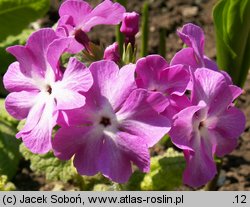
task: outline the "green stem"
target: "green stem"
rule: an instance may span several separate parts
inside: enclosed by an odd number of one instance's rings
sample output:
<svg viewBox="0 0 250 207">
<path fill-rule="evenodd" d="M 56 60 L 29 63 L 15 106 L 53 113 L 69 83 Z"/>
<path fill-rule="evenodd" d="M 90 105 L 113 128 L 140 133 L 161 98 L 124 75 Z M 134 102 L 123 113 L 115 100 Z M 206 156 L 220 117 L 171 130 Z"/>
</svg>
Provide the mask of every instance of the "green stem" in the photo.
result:
<svg viewBox="0 0 250 207">
<path fill-rule="evenodd" d="M 166 29 L 164 28 L 160 28 L 159 31 L 160 40 L 159 43 L 158 52 L 161 56 L 165 58 L 166 54 Z"/>
<path fill-rule="evenodd" d="M 147 2 L 145 2 L 143 6 L 142 13 L 142 26 L 141 30 L 142 34 L 142 40 L 141 57 L 142 57 L 146 56 L 148 53 L 148 42 L 149 26 L 149 7 Z"/>
<path fill-rule="evenodd" d="M 123 53 L 122 55 L 123 51 L 123 46 L 125 38 L 124 34 L 120 32 L 120 30 L 121 24 L 120 24 L 116 26 L 116 42 L 118 43 L 119 47 L 120 56 L 122 57 Z M 126 5 L 127 1 L 125 0 L 116 0 L 117 3 L 119 3 L 125 7 L 126 7 Z"/>
<path fill-rule="evenodd" d="M 120 28 L 121 24 L 120 24 L 116 26 L 116 42 L 118 43 L 119 47 L 119 52 L 122 57 L 123 54 L 123 50 L 124 38 L 125 40 L 124 34 L 120 32 Z"/>
</svg>

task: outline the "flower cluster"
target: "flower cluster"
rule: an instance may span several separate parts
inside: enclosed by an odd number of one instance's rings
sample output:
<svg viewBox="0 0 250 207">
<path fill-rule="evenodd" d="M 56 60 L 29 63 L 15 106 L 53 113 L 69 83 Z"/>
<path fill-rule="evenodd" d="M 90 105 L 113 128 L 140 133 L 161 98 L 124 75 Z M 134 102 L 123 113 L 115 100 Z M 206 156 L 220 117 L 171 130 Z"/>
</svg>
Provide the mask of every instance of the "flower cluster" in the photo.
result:
<svg viewBox="0 0 250 207">
<path fill-rule="evenodd" d="M 4 77 L 4 86 L 10 93 L 6 99 L 6 110 L 17 119 L 27 119 L 23 129 L 17 133 L 16 137 L 21 138 L 24 144 L 34 153 L 46 153 L 50 150 L 54 151 L 55 156 L 63 160 L 68 160 L 74 157 L 74 165 L 80 174 L 93 175 L 99 172 L 116 182 L 122 183 L 128 180 L 132 172 L 131 163 L 135 164 L 141 171 L 146 172 L 150 171 L 150 156 L 148 148 L 154 146 L 164 135 L 169 134 L 174 145 L 183 150 L 187 164 L 183 177 L 184 183 L 195 187 L 203 185 L 214 177 L 216 173 L 216 167 L 213 156 L 223 156 L 233 150 L 237 144 L 237 139 L 244 130 L 245 122 L 244 114 L 234 106 L 233 102 L 243 91 L 233 84 L 229 76 L 224 72 L 219 71 L 217 64 L 204 55 L 204 35 L 202 29 L 192 24 L 187 24 L 177 32 L 187 47 L 176 53 L 169 65 L 163 57 L 156 55 L 151 55 L 141 58 L 134 64 L 125 65 L 119 69 L 117 63 L 121 64 L 118 46 L 116 42 L 105 50 L 102 60 L 91 63 L 88 68 L 73 55 L 85 49 L 91 53 L 90 42 L 87 33 L 95 26 L 101 24 L 109 24 L 114 25 L 122 22 L 121 30 L 134 44 L 134 37 L 138 30 L 138 24 L 139 16 L 135 13 L 125 13 L 125 9 L 120 4 L 105 0 L 93 9 L 88 3 L 80 0 L 68 0 L 62 4 L 59 11 L 60 17 L 56 30 L 49 28 L 39 30 L 30 36 L 25 46 L 11 46 L 6 50 L 16 57 L 17 61 L 10 65 Z M 61 55 L 67 52 L 72 54 L 65 69 L 60 60 Z M 56 125 L 60 126 L 52 140 L 52 133 L 53 129 Z"/>
</svg>

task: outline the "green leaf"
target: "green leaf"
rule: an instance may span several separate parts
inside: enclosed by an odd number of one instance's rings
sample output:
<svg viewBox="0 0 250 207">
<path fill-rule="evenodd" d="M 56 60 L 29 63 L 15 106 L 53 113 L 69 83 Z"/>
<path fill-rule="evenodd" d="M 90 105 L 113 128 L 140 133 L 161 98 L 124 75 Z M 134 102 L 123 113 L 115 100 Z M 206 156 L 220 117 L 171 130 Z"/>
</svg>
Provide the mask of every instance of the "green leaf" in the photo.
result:
<svg viewBox="0 0 250 207">
<path fill-rule="evenodd" d="M 232 77 L 234 83 L 242 87 L 246 79 L 250 65 L 250 4 L 250 0 L 221 0 L 214 8 L 213 12 L 213 16 L 215 25 L 216 37 L 217 61 L 220 68 L 227 71 Z"/>
<path fill-rule="evenodd" d="M 8 179 L 6 175 L 0 175 L 0 191 L 12 191 L 16 189 L 14 184 L 10 182 L 8 182 Z"/>
<path fill-rule="evenodd" d="M 52 152 L 43 155 L 35 154 L 34 154 L 27 149 L 24 145 L 25 144 L 21 144 L 20 147 L 20 151 L 26 160 L 30 160 L 31 163 L 30 168 L 37 174 L 45 174 L 47 180 L 54 181 L 60 180 L 61 181 L 66 182 L 72 179 L 77 174 L 75 169 L 72 164 L 71 160 L 67 161 L 62 161 L 55 157 Z"/>
<path fill-rule="evenodd" d="M 50 5 L 50 0 L 0 0 L 0 32 L 1 30 L 0 37 L 0 42 L 1 42 L 8 37 L 6 36 L 19 34 L 22 30 L 28 26 L 28 24 L 43 16 L 48 10 Z"/>
<path fill-rule="evenodd" d="M 111 181 L 105 177 L 100 173 L 97 174 L 93 176 L 82 176 L 78 174 L 77 179 L 77 184 L 79 185 L 80 189 L 85 191 L 94 190 L 95 186 L 101 184 L 106 185 L 110 187 L 111 187 Z"/>
<path fill-rule="evenodd" d="M 125 187 L 128 190 L 147 190 L 145 191 L 152 190 L 175 190 L 178 186 L 182 185 L 182 174 L 185 167 L 185 161 L 182 153 L 177 152 L 173 148 L 169 148 L 164 155 L 156 156 L 151 158 L 151 166 L 150 171 L 147 175 L 136 170 Z"/>
<path fill-rule="evenodd" d="M 183 155 L 183 153 L 180 153 L 171 148 L 169 148 L 166 153 L 162 156 L 153 157 L 151 160 L 151 169 L 150 173 L 145 175 L 144 179 L 141 184 L 141 189 L 144 190 L 173 190 L 179 186 L 182 185 L 182 174 L 185 167 L 185 161 Z"/>
<path fill-rule="evenodd" d="M 19 147 L 19 145 L 20 141 L 15 138 L 17 121 L 10 117 L 6 111 L 5 111 L 3 103 L 4 103 L 2 99 L 0 99 L 0 175 L 6 175 L 11 179 L 15 174 L 17 170 L 20 158 Z"/>
<path fill-rule="evenodd" d="M 112 187 L 112 186 L 104 184 L 96 184 L 95 186 L 94 184 L 93 191 L 109 191 L 113 190 Z"/>
<path fill-rule="evenodd" d="M 50 0 L 0 0 L 0 59 L 0 73 L 2 76 L 7 69 L 10 64 L 15 61 L 15 58 L 9 54 L 5 51 L 6 47 L 18 44 L 24 44 L 26 40 L 30 34 L 32 30 L 26 27 L 32 22 L 43 16 L 48 10 L 50 5 Z"/>
<path fill-rule="evenodd" d="M 137 169 L 137 170 L 134 171 L 134 172 L 127 183 L 125 184 L 124 185 L 124 189 L 129 190 L 135 191 L 142 190 L 141 188 L 141 184 L 143 181 L 146 174 L 144 173 L 143 173 Z"/>
</svg>

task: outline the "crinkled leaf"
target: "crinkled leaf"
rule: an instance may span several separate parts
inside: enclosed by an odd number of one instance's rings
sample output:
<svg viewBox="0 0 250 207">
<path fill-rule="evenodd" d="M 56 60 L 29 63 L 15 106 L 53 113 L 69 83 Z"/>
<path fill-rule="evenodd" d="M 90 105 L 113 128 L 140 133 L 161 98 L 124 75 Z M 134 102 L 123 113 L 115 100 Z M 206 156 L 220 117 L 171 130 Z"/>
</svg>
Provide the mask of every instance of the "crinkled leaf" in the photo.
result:
<svg viewBox="0 0 250 207">
<path fill-rule="evenodd" d="M 181 185 L 182 185 L 182 174 L 184 170 L 185 166 L 185 161 L 183 155 L 183 153 L 180 153 L 171 148 L 169 148 L 166 153 L 162 156 L 153 157 L 151 160 L 151 169 L 150 173 L 145 175 L 144 179 L 141 184 L 141 189 L 144 190 L 173 190 Z"/>
<path fill-rule="evenodd" d="M 109 191 L 114 190 L 110 187 L 113 187 L 105 184 L 96 184 L 95 186 L 94 184 L 93 191 Z"/>
<path fill-rule="evenodd" d="M 215 7 L 213 12 L 214 24 L 215 22 L 216 38 L 217 61 L 220 68 L 227 71 L 232 77 L 234 83 L 242 87 L 245 82 L 250 65 L 250 4 L 250 0 L 221 0 Z"/>
<path fill-rule="evenodd" d="M 16 130 L 16 124 L 17 124 L 16 120 L 12 119 L 5 110 L 3 105 L 4 101 L 0 98 L 0 175 L 6 175 L 11 179 L 15 174 L 17 170 L 20 158 L 19 147 L 19 145 L 20 141 L 15 138 Z"/>
<path fill-rule="evenodd" d="M 173 190 L 182 185 L 182 174 L 185 167 L 185 161 L 182 153 L 177 152 L 173 148 L 169 148 L 165 154 L 157 156 L 151 158 L 151 169 L 148 174 L 144 174 L 138 171 L 135 172 L 130 179 L 127 185 L 126 184 L 126 189 L 131 190 Z"/>
<path fill-rule="evenodd" d="M 111 183 L 109 179 L 105 178 L 102 174 L 99 173 L 93 176 L 82 176 L 78 175 L 78 179 L 77 182 L 81 189 L 82 190 L 94 190 L 96 185 L 104 185 L 109 186 L 110 189 L 113 187 L 109 185 L 111 184 Z"/>
<path fill-rule="evenodd" d="M 0 191 L 12 191 L 16 189 L 14 184 L 10 182 L 8 182 L 8 179 L 6 175 L 0 175 Z"/>
<path fill-rule="evenodd" d="M 60 180 L 61 181 L 66 182 L 70 180 L 76 175 L 76 171 L 72 164 L 71 160 L 67 161 L 62 161 L 55 157 L 52 152 L 43 155 L 35 154 L 34 154 L 27 149 L 24 145 L 25 144 L 21 144 L 20 147 L 20 151 L 26 160 L 30 160 L 31 165 L 30 166 L 31 169 L 37 174 L 45 174 L 47 180 L 54 181 Z"/>
</svg>

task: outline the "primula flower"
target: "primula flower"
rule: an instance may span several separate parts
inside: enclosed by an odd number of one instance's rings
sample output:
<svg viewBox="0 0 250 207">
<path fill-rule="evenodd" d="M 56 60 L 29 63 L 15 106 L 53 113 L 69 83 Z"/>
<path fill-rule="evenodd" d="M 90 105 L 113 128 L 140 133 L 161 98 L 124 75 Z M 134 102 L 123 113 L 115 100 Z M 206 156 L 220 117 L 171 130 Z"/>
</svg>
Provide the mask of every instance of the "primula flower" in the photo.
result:
<svg viewBox="0 0 250 207">
<path fill-rule="evenodd" d="M 57 34 L 62 37 L 67 37 L 72 40 L 69 49 L 68 47 L 68 52 L 75 53 L 79 52 L 86 47 L 88 50 L 88 44 L 89 40 L 86 34 L 88 32 L 92 29 L 91 28 L 97 25 L 115 25 L 120 23 L 123 17 L 123 13 L 125 12 L 125 8 L 118 3 L 114 3 L 110 0 L 106 0 L 101 3 L 93 9 L 91 7 L 87 2 L 80 0 L 69 0 L 64 2 L 61 6 L 59 10 L 60 19 L 59 20 L 57 30 Z"/>
<path fill-rule="evenodd" d="M 187 88 L 187 86 L 190 80 L 190 76 L 188 71 L 184 69 L 184 65 L 178 65 L 170 66 L 164 58 L 159 55 L 149 55 L 149 56 L 139 59 L 136 64 L 136 72 L 137 76 L 136 83 L 139 88 L 144 88 L 150 91 L 156 91 L 162 93 L 165 97 L 169 104 L 166 108 L 163 114 L 170 118 L 175 114 L 184 108 L 188 105 L 190 101 L 184 94 Z"/>
<path fill-rule="evenodd" d="M 88 175 L 90 176 L 100 172 L 109 178 L 116 182 L 122 183 L 127 181 L 132 172 L 131 167 L 131 161 L 135 164 L 144 172 L 148 172 L 150 167 L 150 156 L 147 147 L 151 147 L 169 131 L 170 125 L 168 119 L 160 115 L 156 110 L 160 111 L 165 107 L 162 103 L 162 96 L 158 93 L 151 94 L 144 89 L 136 89 L 134 78 L 134 65 L 130 64 L 120 69 L 113 61 L 102 61 L 92 63 L 89 68 L 92 73 L 94 81 L 93 85 L 89 91 L 83 94 L 86 96 L 86 103 L 82 109 L 76 112 L 72 111 L 72 116 L 70 116 L 68 121 L 69 127 L 64 126 L 58 130 L 53 141 L 53 147 L 55 155 L 61 159 L 67 160 L 74 156 L 74 165 L 80 174 Z M 73 122 L 69 121 L 72 117 Z"/>
<path fill-rule="evenodd" d="M 120 60 L 119 46 L 117 42 L 114 43 L 106 48 L 104 52 L 104 54 L 103 59 L 106 60 L 111 60 L 115 62 L 116 63 L 118 63 Z"/>
<path fill-rule="evenodd" d="M 235 98 L 240 95 L 241 89 L 235 86 L 229 86 L 225 78 L 221 73 L 205 68 L 200 68 L 195 71 L 193 77 L 193 87 L 191 99 L 192 106 L 187 107 L 174 116 L 174 122 L 170 134 L 171 139 L 176 146 L 183 150 L 187 164 L 183 177 L 184 183 L 194 187 L 198 187 L 205 184 L 215 176 L 216 172 L 216 165 L 214 161 L 214 154 L 220 157 L 231 152 L 237 145 L 237 139 L 244 130 L 245 122 L 245 117 L 243 113 L 235 107 L 234 107 L 232 103 Z"/>
<path fill-rule="evenodd" d="M 56 39 L 58 38 L 52 29 L 42 29 L 32 34 L 28 40 L 26 46 L 14 46 L 7 48 L 7 51 L 14 55 L 18 61 L 11 64 L 7 72 L 4 76 L 4 85 L 7 90 L 11 92 L 6 99 L 6 109 L 12 116 L 20 120 L 26 118 L 26 122 L 24 128 L 16 135 L 19 139 L 21 136 L 24 143 L 33 153 L 47 153 L 51 148 L 51 136 L 52 130 L 56 123 L 58 110 L 67 110 L 82 107 L 85 103 L 85 97 L 79 93 L 84 92 L 91 87 L 93 79 L 88 69 L 74 58 L 70 58 L 66 71 L 62 74 L 59 67 L 59 58 L 69 43 L 67 39 Z"/>
</svg>

